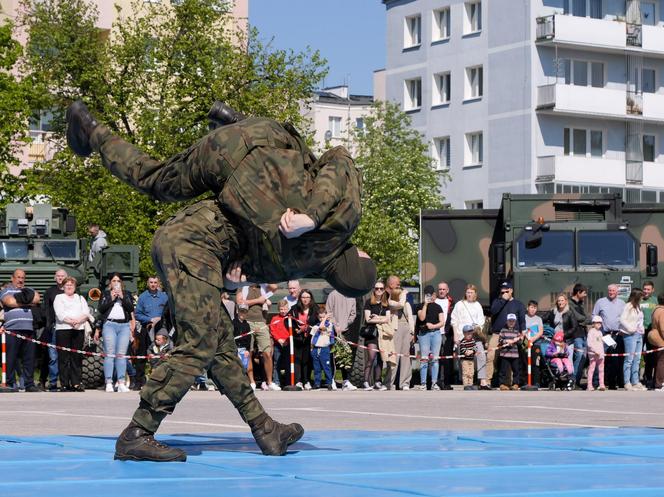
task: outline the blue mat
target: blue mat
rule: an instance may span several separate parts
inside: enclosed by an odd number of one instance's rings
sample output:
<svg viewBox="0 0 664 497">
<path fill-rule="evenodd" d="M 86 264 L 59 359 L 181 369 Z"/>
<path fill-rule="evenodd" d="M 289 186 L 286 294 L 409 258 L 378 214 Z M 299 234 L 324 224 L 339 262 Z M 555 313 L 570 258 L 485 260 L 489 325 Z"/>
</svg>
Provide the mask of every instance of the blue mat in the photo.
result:
<svg viewBox="0 0 664 497">
<path fill-rule="evenodd" d="M 142 463 L 113 461 L 114 437 L 81 436 L 19 437 L 0 436 L 0 495 L 13 497 L 32 496 L 64 497 L 149 496 L 168 497 L 206 495 L 271 497 L 384 496 L 413 495 L 436 496 L 664 496 L 664 430 L 644 428 L 618 429 L 552 429 L 461 432 L 430 431 L 396 432 L 334 431 L 309 433 L 284 457 L 262 457 L 249 434 L 165 435 L 157 438 L 188 451 L 187 463 Z"/>
</svg>

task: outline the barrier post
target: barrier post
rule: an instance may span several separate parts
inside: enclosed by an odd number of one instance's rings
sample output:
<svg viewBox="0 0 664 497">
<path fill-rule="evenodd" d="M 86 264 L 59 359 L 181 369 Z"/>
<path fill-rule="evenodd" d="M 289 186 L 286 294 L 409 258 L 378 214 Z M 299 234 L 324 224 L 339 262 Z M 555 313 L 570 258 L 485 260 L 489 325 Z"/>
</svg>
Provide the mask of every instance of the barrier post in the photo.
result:
<svg viewBox="0 0 664 497">
<path fill-rule="evenodd" d="M 281 389 L 288 391 L 297 391 L 302 389 L 296 387 L 295 382 L 294 340 L 293 337 L 293 321 L 291 316 L 286 317 L 287 326 L 289 331 L 289 338 L 290 360 L 290 383 L 291 384 Z"/>
<path fill-rule="evenodd" d="M 0 328 L 1 355 L 2 365 L 2 371 L 1 378 L 0 393 L 7 393 L 15 391 L 7 386 L 6 347 L 6 334 L 4 328 Z"/>
<path fill-rule="evenodd" d="M 528 338 L 527 355 L 527 384 L 521 390 L 533 391 L 537 391 L 539 388 L 532 386 L 532 350 L 533 342 Z"/>
</svg>

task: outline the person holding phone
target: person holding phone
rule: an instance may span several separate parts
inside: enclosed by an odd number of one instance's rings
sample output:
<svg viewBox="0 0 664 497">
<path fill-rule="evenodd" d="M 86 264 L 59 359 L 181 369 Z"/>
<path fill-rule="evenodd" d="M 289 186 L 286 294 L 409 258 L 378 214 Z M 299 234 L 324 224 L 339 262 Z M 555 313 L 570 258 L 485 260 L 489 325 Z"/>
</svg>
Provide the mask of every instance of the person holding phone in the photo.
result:
<svg viewBox="0 0 664 497">
<path fill-rule="evenodd" d="M 431 378 L 432 390 L 441 390 L 437 382 L 439 369 L 439 357 L 442 344 L 442 336 L 440 331 L 445 325 L 445 314 L 441 306 L 435 302 L 435 289 L 430 284 L 424 288 L 424 302 L 416 306 L 417 320 L 415 326 L 418 341 L 420 349 L 420 380 L 419 390 L 427 390 L 427 373 L 431 370 Z"/>
<path fill-rule="evenodd" d="M 104 352 L 111 355 L 126 354 L 131 337 L 135 329 L 134 308 L 132 296 L 124 287 L 122 275 L 118 273 L 113 273 L 109 281 L 108 287 L 104 292 L 99 304 L 98 311 L 101 315 L 102 327 L 102 334 L 104 342 Z M 104 357 L 104 373 L 106 384 L 106 392 L 114 392 L 113 375 L 114 369 L 117 377 L 117 392 L 130 392 L 125 381 L 127 362 L 126 357 Z M 99 330 L 97 329 L 94 338 L 96 342 L 99 338 Z"/>
</svg>

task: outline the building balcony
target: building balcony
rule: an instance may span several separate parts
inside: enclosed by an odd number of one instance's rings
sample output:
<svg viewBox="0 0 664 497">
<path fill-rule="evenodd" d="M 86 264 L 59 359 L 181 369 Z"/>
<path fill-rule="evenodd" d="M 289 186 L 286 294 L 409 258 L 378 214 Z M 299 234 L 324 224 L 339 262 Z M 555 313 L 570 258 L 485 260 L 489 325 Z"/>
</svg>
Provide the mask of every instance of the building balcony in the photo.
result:
<svg viewBox="0 0 664 497">
<path fill-rule="evenodd" d="M 664 26 L 653 26 L 645 25 L 641 27 L 643 31 L 642 36 L 642 45 L 643 51 L 648 52 L 648 56 L 660 56 L 664 57 Z"/>
<path fill-rule="evenodd" d="M 620 90 L 561 84 L 550 84 L 538 87 L 537 104 L 537 110 L 548 110 L 558 113 L 592 116 L 621 119 L 627 115 L 625 90 Z"/>
<path fill-rule="evenodd" d="M 570 156 L 543 156 L 537 158 L 537 182 L 552 182 L 550 181 L 602 185 L 626 185 L 626 166 L 624 160 Z"/>
<path fill-rule="evenodd" d="M 657 122 L 664 122 L 664 94 L 646 93 L 642 93 L 643 101 L 643 108 L 642 113 L 645 120 Z"/>
</svg>

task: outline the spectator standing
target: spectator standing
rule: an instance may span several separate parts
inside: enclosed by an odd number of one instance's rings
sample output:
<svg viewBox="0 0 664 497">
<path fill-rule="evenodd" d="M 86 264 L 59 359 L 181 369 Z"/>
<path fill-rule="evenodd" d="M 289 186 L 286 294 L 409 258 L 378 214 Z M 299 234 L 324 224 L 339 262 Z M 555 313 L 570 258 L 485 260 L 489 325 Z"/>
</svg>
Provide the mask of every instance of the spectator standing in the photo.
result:
<svg viewBox="0 0 664 497">
<path fill-rule="evenodd" d="M 96 255 L 100 253 L 104 248 L 108 247 L 107 236 L 105 232 L 101 230 L 98 224 L 92 223 L 88 225 L 88 232 L 91 238 L 90 241 L 89 262 L 91 263 L 94 262 Z"/>
<path fill-rule="evenodd" d="M 489 343 L 489 351 L 487 355 L 487 376 L 491 382 L 496 382 L 495 369 L 499 367 L 501 355 L 496 353 L 500 332 L 506 326 L 508 314 L 514 314 L 517 318 L 517 327 L 520 332 L 526 329 L 525 316 L 526 312 L 525 307 L 522 302 L 514 298 L 512 282 L 506 281 L 500 285 L 499 296 L 492 301 L 491 306 L 491 335 Z"/>
<path fill-rule="evenodd" d="M 55 314 L 53 306 L 54 301 L 57 295 L 64 293 L 63 287 L 64 282 L 68 275 L 64 269 L 58 269 L 54 275 L 55 284 L 47 289 L 44 296 L 43 308 L 46 319 L 45 330 L 42 336 L 42 340 L 54 345 L 56 340 L 55 325 Z M 58 352 L 56 348 L 48 347 L 48 385 L 47 387 L 49 391 L 57 391 L 58 373 Z"/>
<path fill-rule="evenodd" d="M 417 338 L 420 348 L 420 390 L 426 390 L 427 386 L 427 374 L 431 369 L 431 376 L 432 390 L 441 390 L 437 383 L 439 363 L 439 358 L 442 342 L 442 335 L 439 330 L 445 326 L 445 316 L 443 311 L 439 304 L 434 301 L 434 287 L 430 285 L 425 287 L 424 292 L 424 302 L 416 306 L 417 320 L 416 324 Z"/>
<path fill-rule="evenodd" d="M 344 296 L 335 289 L 328 296 L 326 302 L 326 310 L 331 313 L 332 317 L 338 336 L 347 333 L 350 327 L 357 317 L 357 306 L 356 299 Z M 350 369 L 342 368 L 341 370 L 343 383 L 342 390 L 355 390 L 358 388 L 350 382 Z M 333 359 L 333 365 L 335 364 Z"/>
<path fill-rule="evenodd" d="M 53 307 L 55 315 L 55 326 L 56 342 L 59 347 L 82 350 L 84 345 L 85 323 L 93 320 L 87 302 L 83 296 L 76 294 L 76 280 L 70 276 L 64 280 L 63 293 L 56 296 L 53 303 Z M 81 384 L 82 362 L 82 355 L 61 349 L 58 357 L 61 387 L 65 391 L 83 392 L 84 388 Z"/>
<path fill-rule="evenodd" d="M 25 286 L 26 274 L 22 269 L 17 269 L 12 273 L 11 282 L 0 291 L 0 299 L 4 313 L 4 329 L 34 339 L 33 315 L 32 308 L 40 303 L 40 296 L 38 292 Z M 24 386 L 26 392 L 37 392 L 42 391 L 34 384 L 34 368 L 35 346 L 33 342 L 21 339 L 8 334 L 6 338 L 7 378 L 8 386 L 16 391 L 18 390 L 15 383 L 16 372 L 23 376 L 25 382 Z M 18 371 L 17 362 L 21 360 L 22 372 Z"/>
<path fill-rule="evenodd" d="M 249 335 L 251 329 L 247 317 L 249 309 L 246 304 L 239 304 L 237 314 L 233 322 L 233 330 L 238 353 L 238 358 L 248 376 L 253 389 L 255 390 L 255 383 L 253 371 L 253 362 L 251 359 L 251 335 Z"/>
<path fill-rule="evenodd" d="M 543 321 L 541 317 L 537 315 L 538 307 L 538 303 L 533 300 L 529 300 L 527 307 L 527 313 L 525 318 L 526 322 L 526 331 L 527 337 L 531 346 L 532 372 L 532 376 L 533 386 L 538 388 L 540 383 L 540 376 L 541 342 L 539 341 L 543 335 Z M 522 371 L 527 371 L 527 364 L 521 364 Z"/>
<path fill-rule="evenodd" d="M 386 290 L 391 319 L 391 323 L 394 330 L 394 349 L 396 354 L 401 354 L 396 357 L 397 366 L 394 371 L 395 375 L 395 381 L 387 384 L 388 388 L 398 388 L 402 390 L 409 390 L 412 377 L 412 371 L 410 355 L 410 349 L 411 345 L 414 341 L 414 331 L 415 321 L 413 317 L 411 305 L 407 300 L 407 292 L 401 288 L 399 277 L 393 275 L 389 277 L 386 282 Z"/>
<path fill-rule="evenodd" d="M 236 303 L 232 300 L 231 300 L 228 292 L 224 291 L 221 294 L 221 300 L 228 313 L 231 320 L 235 319 L 236 311 Z"/>
<path fill-rule="evenodd" d="M 295 376 L 296 386 L 307 390 L 311 389 L 310 379 L 311 375 L 311 357 L 310 353 L 311 345 L 311 338 L 310 333 L 311 329 L 318 321 L 317 311 L 318 307 L 311 292 L 307 289 L 300 290 L 297 304 L 291 308 L 290 313 L 296 321 L 297 327 L 294 331 L 295 364 Z"/>
<path fill-rule="evenodd" d="M 322 373 L 324 373 L 326 378 L 326 386 L 329 390 L 333 390 L 332 386 L 333 382 L 330 351 L 330 346 L 334 343 L 335 331 L 331 318 L 331 314 L 322 309 L 318 309 L 318 324 L 314 325 L 311 330 L 311 344 L 312 342 L 311 354 L 314 373 L 314 389 L 321 389 Z"/>
<path fill-rule="evenodd" d="M 135 311 L 136 320 L 141 324 L 140 329 L 134 333 L 133 352 L 137 355 L 146 355 L 151 340 L 150 335 L 154 336 L 154 333 L 160 322 L 165 309 L 168 304 L 168 297 L 166 293 L 161 290 L 159 278 L 155 275 L 148 277 L 147 284 L 147 289 L 139 295 Z M 130 389 L 135 390 L 140 390 L 146 381 L 145 371 L 146 359 L 136 359 L 133 361 L 136 372 L 134 384 L 130 385 Z"/>
<path fill-rule="evenodd" d="M 554 332 L 562 332 L 565 340 L 572 346 L 573 337 L 577 327 L 575 315 L 570 309 L 569 301 L 566 295 L 561 293 L 557 297 L 555 307 L 544 316 L 543 321 L 545 323 L 553 328 Z"/>
<path fill-rule="evenodd" d="M 620 333 L 620 318 L 625 306 L 625 302 L 618 297 L 618 286 L 614 284 L 610 284 L 607 288 L 607 296 L 597 300 L 593 309 L 593 314 L 602 317 L 602 332 L 604 336 L 609 336 L 616 342 L 615 346 L 610 348 L 605 344 L 605 352 L 620 354 L 624 353 L 624 346 L 623 337 Z M 620 356 L 605 357 L 605 382 L 607 387 L 611 390 L 624 387 L 623 374 L 623 364 L 624 358 Z"/>
<path fill-rule="evenodd" d="M 126 354 L 128 349 L 131 336 L 135 330 L 134 307 L 132 296 L 125 288 L 122 276 L 118 273 L 112 273 L 107 289 L 103 293 L 98 308 L 102 325 L 102 334 L 104 342 L 104 354 L 113 355 Z M 104 357 L 104 373 L 106 385 L 106 392 L 114 392 L 113 379 L 114 369 L 117 379 L 117 391 L 122 393 L 130 391 L 125 381 L 127 366 L 127 357 Z M 99 340 L 99 329 L 95 333 L 95 341 Z"/>
<path fill-rule="evenodd" d="M 290 352 L 290 332 L 286 325 L 285 319 L 289 311 L 289 304 L 285 298 L 278 303 L 279 314 L 272 318 L 269 326 L 273 344 L 274 369 L 273 376 L 273 383 L 279 386 L 281 386 L 280 373 L 285 374 L 289 368 L 285 367 L 289 364 Z"/>
<path fill-rule="evenodd" d="M 366 300 L 364 307 L 364 318 L 365 328 L 372 326 L 377 330 L 375 337 L 364 337 L 364 343 L 366 350 L 364 369 L 364 380 L 363 389 L 366 391 L 372 390 L 371 381 L 373 376 L 374 384 L 373 389 L 382 390 L 388 389 L 381 383 L 382 375 L 382 369 L 378 359 L 378 336 L 380 332 L 378 325 L 389 323 L 391 318 L 389 309 L 387 296 L 384 283 L 380 280 L 375 283 L 373 292 L 370 298 Z"/>
<path fill-rule="evenodd" d="M 174 348 L 167 329 L 161 325 L 159 328 L 155 335 L 153 344 L 149 347 L 149 352 L 151 356 L 150 363 L 152 369 L 156 368 Z"/>
<path fill-rule="evenodd" d="M 598 385 L 598 390 L 603 391 L 606 389 L 604 382 L 604 359 L 605 355 L 602 329 L 602 318 L 599 316 L 593 316 L 592 320 L 592 324 L 588 331 L 587 341 L 589 362 L 588 373 L 588 382 L 587 391 L 594 391 L 592 380 L 595 370 L 597 368 L 599 382 Z"/>
<path fill-rule="evenodd" d="M 477 290 L 475 285 L 470 284 L 465 287 L 464 299 L 455 304 L 452 311 L 450 320 L 453 331 L 453 342 L 460 344 L 465 335 L 463 329 L 468 326 L 472 327 L 475 338 L 473 340 L 475 352 L 472 356 L 474 363 L 474 369 L 480 382 L 480 390 L 490 390 L 487 380 L 486 353 L 483 341 L 476 339 L 479 336 L 485 336 L 482 332 L 485 322 L 485 318 L 483 309 L 481 305 L 477 300 Z M 461 359 L 471 357 L 466 353 L 460 354 Z M 467 346 L 471 343 L 467 341 Z M 470 366 L 466 365 L 467 370 Z"/>
<path fill-rule="evenodd" d="M 647 336 L 652 328 L 652 316 L 657 304 L 657 299 L 654 293 L 655 290 L 653 281 L 645 280 L 642 285 L 643 297 L 640 304 L 644 317 L 644 322 L 645 336 Z M 654 372 L 656 359 L 653 353 L 644 354 L 644 363 L 643 384 L 649 389 L 654 389 Z M 645 338 L 644 350 L 653 350 L 649 341 Z"/>
<path fill-rule="evenodd" d="M 518 326 L 518 317 L 513 313 L 509 313 L 506 317 L 506 323 L 504 328 L 500 330 L 498 343 L 501 362 L 499 376 L 500 390 L 519 390 L 520 371 L 518 343 L 522 338 L 522 333 Z M 512 377 L 512 386 L 509 385 L 508 374 L 511 369 Z"/>
<path fill-rule="evenodd" d="M 290 280 L 287 284 L 287 288 L 288 294 L 286 297 L 289 307 L 291 310 L 298 302 L 301 290 L 299 280 Z"/>
<path fill-rule="evenodd" d="M 448 357 L 453 355 L 455 350 L 460 340 L 455 340 L 454 333 L 451 323 L 451 315 L 454 305 L 454 301 L 449 292 L 449 285 L 445 282 L 440 282 L 437 287 L 437 290 L 435 302 L 440 306 L 443 311 L 444 319 L 444 324 L 440 331 L 442 339 L 441 346 L 441 355 L 449 358 L 439 360 L 439 374 L 438 383 L 441 389 L 446 390 L 453 390 L 452 386 L 455 368 L 455 360 Z"/>
<path fill-rule="evenodd" d="M 584 306 L 584 302 L 587 296 L 587 287 L 582 284 L 578 283 L 573 286 L 572 295 L 569 301 L 569 308 L 576 321 L 576 325 L 574 330 L 570 335 L 566 334 L 566 340 L 573 348 L 573 360 L 575 380 L 575 384 L 577 388 L 581 388 L 580 384 L 585 364 L 587 344 L 586 342 L 587 332 L 587 326 L 591 324 L 590 316 L 587 315 Z"/>
<path fill-rule="evenodd" d="M 476 390 L 477 388 L 474 384 L 476 345 L 476 340 L 474 336 L 475 328 L 472 324 L 465 324 L 462 329 L 462 338 L 459 344 L 459 355 L 461 366 L 463 390 Z"/>
<path fill-rule="evenodd" d="M 640 302 L 643 294 L 640 288 L 633 288 L 621 315 L 620 320 L 620 331 L 623 336 L 625 351 L 625 357 L 623 365 L 623 372 L 624 386 L 625 390 L 645 390 L 639 379 L 639 373 L 640 361 L 643 345 L 644 326 L 643 321 L 643 313 L 640 307 Z"/>
<path fill-rule="evenodd" d="M 648 336 L 648 340 L 654 349 L 658 349 L 664 347 L 664 293 L 657 296 L 658 305 L 653 313 L 651 330 Z M 654 387 L 657 392 L 664 392 L 664 349 L 654 353 L 656 358 Z"/>
</svg>

